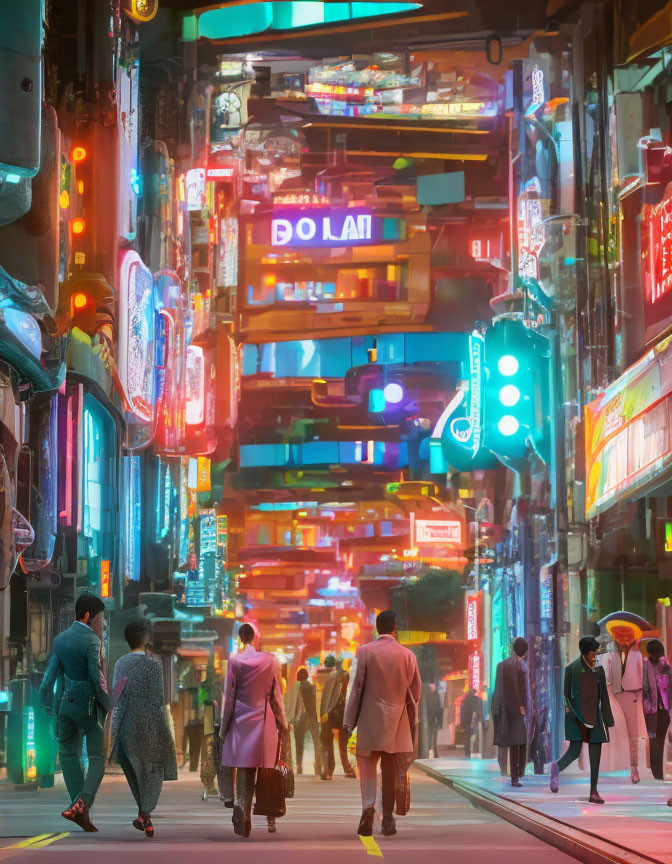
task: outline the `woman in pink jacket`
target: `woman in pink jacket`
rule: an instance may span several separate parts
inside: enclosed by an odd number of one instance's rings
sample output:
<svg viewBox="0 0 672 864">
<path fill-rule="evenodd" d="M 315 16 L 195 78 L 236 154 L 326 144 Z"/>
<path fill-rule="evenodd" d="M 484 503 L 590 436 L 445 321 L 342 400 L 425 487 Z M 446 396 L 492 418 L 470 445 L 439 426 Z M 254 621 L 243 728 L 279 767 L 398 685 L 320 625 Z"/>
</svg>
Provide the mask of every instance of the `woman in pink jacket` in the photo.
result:
<svg viewBox="0 0 672 864">
<path fill-rule="evenodd" d="M 276 765 L 280 730 L 287 729 L 282 693 L 279 661 L 271 654 L 255 650 L 252 644 L 255 638 L 255 631 L 249 623 L 241 625 L 238 636 L 243 646 L 241 653 L 230 656 L 227 669 L 224 701 L 221 725 L 222 751 L 221 764 L 229 776 L 234 775 L 233 813 L 232 820 L 235 833 L 246 838 L 251 832 L 251 812 L 257 769 L 261 767 L 272 768 Z M 275 831 L 274 820 L 269 820 L 269 831 Z"/>
</svg>

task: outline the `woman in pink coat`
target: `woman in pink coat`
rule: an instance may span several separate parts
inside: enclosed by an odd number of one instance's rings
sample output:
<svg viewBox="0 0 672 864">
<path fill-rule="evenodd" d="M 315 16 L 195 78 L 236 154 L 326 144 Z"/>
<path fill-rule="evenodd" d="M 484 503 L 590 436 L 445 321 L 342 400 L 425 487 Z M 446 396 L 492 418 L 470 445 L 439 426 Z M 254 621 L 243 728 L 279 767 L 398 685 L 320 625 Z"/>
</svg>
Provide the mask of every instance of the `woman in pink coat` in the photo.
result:
<svg viewBox="0 0 672 864">
<path fill-rule="evenodd" d="M 235 771 L 233 811 L 232 821 L 236 834 L 247 837 L 251 830 L 251 812 L 257 767 L 273 768 L 277 763 L 279 731 L 287 729 L 282 693 L 279 662 L 272 654 L 256 651 L 252 644 L 256 634 L 253 627 L 246 623 L 241 626 L 238 634 L 243 647 L 241 652 L 230 657 L 228 663 L 221 725 L 222 751 L 221 763 L 229 775 Z M 275 831 L 274 820 L 269 820 L 269 831 Z"/>
</svg>

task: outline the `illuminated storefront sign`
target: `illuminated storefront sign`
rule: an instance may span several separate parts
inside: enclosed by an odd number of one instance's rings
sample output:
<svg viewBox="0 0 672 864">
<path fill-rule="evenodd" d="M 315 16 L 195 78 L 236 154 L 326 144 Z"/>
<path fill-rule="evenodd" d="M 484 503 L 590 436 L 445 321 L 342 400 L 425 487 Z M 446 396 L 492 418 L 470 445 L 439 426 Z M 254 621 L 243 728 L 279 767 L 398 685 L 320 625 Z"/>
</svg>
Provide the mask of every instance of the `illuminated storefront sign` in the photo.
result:
<svg viewBox="0 0 672 864">
<path fill-rule="evenodd" d="M 238 283 L 238 254 L 239 238 L 238 219 L 234 217 L 225 217 L 220 220 L 219 227 L 219 238 L 216 275 L 216 282 L 219 287 L 235 287 Z"/>
<path fill-rule="evenodd" d="M 312 247 L 360 245 L 379 241 L 374 235 L 374 218 L 369 210 L 343 208 L 312 211 L 292 210 L 274 210 L 271 226 L 271 246 L 299 246 Z"/>
<path fill-rule="evenodd" d="M 152 422 L 155 396 L 155 322 L 154 287 L 152 275 L 136 251 L 127 251 L 122 253 L 120 269 L 120 283 L 119 358 L 118 363 L 120 380 L 130 411 L 144 422 Z"/>
<path fill-rule="evenodd" d="M 446 520 L 436 521 L 421 519 L 415 519 L 415 544 L 454 544 L 458 545 L 461 543 L 462 527 L 460 521 L 452 521 Z"/>
<path fill-rule="evenodd" d="M 539 279 L 539 257 L 546 239 L 544 224 L 546 202 L 541 199 L 541 186 L 537 178 L 533 178 L 526 186 L 518 201 L 518 221 L 517 225 L 518 247 L 518 273 L 524 279 Z"/>
<path fill-rule="evenodd" d="M 434 102 L 425 104 L 421 108 L 421 112 L 423 116 L 434 119 L 438 119 L 468 117 L 493 117 L 497 116 L 498 110 L 497 103 L 491 102 Z"/>
<path fill-rule="evenodd" d="M 186 378 L 186 402 L 185 423 L 190 426 L 198 426 L 203 424 L 205 419 L 205 360 L 203 348 L 196 345 L 191 345 L 187 347 Z"/>
<path fill-rule="evenodd" d="M 585 408 L 586 462 L 586 516 L 591 518 L 617 501 L 639 497 L 650 488 L 655 488 L 656 479 L 672 467 L 672 338 L 668 337 L 649 352 Z"/>
<path fill-rule="evenodd" d="M 489 462 L 494 464 L 493 457 L 482 455 L 484 378 L 485 346 L 484 337 L 475 329 L 469 337 L 469 373 L 441 415 L 432 434 L 433 447 L 441 447 L 443 455 L 450 465 L 460 470 L 466 470 L 477 467 L 488 467 Z"/>
<path fill-rule="evenodd" d="M 642 278 L 646 293 L 644 308 L 644 316 L 645 326 L 644 341 L 648 342 L 664 330 L 669 324 L 672 317 L 672 195 L 652 206 L 644 208 L 643 231 L 642 245 L 648 249 L 648 255 L 642 255 Z"/>
<path fill-rule="evenodd" d="M 474 651 L 469 657 L 468 673 L 469 675 L 469 686 L 477 692 L 475 693 L 480 693 L 482 687 L 483 677 L 483 659 L 480 651 Z"/>
<path fill-rule="evenodd" d="M 466 598 L 466 624 L 465 628 L 467 641 L 477 641 L 479 638 L 480 615 L 479 614 L 480 608 L 481 592 L 468 594 Z"/>
<path fill-rule="evenodd" d="M 214 181 L 222 179 L 226 179 L 234 177 L 236 170 L 234 167 L 209 167 L 207 170 L 206 177 L 208 181 Z"/>
<path fill-rule="evenodd" d="M 124 0 L 123 8 L 127 15 L 137 22 L 142 23 L 152 20 L 157 14 L 159 6 L 159 0 Z"/>
<path fill-rule="evenodd" d="M 205 202 L 206 182 L 206 169 L 196 168 L 186 172 L 186 177 L 185 181 L 186 187 L 186 206 L 188 211 L 197 211 L 203 208 Z"/>
<path fill-rule="evenodd" d="M 109 598 L 111 594 L 110 565 L 110 560 L 101 560 L 100 565 L 100 596 L 103 598 Z"/>
</svg>

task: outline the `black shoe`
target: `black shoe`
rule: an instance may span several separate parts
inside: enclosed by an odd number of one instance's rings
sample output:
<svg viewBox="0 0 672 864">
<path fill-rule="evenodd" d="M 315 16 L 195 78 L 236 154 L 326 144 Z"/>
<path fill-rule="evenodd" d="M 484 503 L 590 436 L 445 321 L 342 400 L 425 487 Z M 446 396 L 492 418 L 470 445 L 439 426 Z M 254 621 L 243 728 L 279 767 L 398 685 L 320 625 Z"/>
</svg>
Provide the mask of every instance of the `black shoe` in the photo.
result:
<svg viewBox="0 0 672 864">
<path fill-rule="evenodd" d="M 518 778 L 512 778 L 511 781 L 511 786 L 514 788 L 521 788 L 524 786 L 523 785 Z"/>
<path fill-rule="evenodd" d="M 385 836 L 391 836 L 396 834 L 396 824 L 395 820 L 393 816 L 385 816 L 384 814 L 382 822 L 382 834 Z"/>
<path fill-rule="evenodd" d="M 234 831 L 237 835 L 244 837 L 249 837 L 251 832 L 251 818 L 245 818 L 244 809 L 239 805 L 234 803 L 232 820 Z"/>
<path fill-rule="evenodd" d="M 144 819 L 138 816 L 132 823 L 133 827 L 139 830 L 144 832 L 145 828 Z"/>
<path fill-rule="evenodd" d="M 372 836 L 373 830 L 373 825 L 375 814 L 375 807 L 367 807 L 362 813 L 357 833 L 361 836 Z"/>
<path fill-rule="evenodd" d="M 597 791 L 598 790 L 593 790 L 590 795 L 589 802 L 595 804 L 603 804 L 606 802 L 601 797 Z"/>
<path fill-rule="evenodd" d="M 144 833 L 147 838 L 154 838 L 154 828 L 150 818 L 146 817 L 144 824 Z"/>
</svg>

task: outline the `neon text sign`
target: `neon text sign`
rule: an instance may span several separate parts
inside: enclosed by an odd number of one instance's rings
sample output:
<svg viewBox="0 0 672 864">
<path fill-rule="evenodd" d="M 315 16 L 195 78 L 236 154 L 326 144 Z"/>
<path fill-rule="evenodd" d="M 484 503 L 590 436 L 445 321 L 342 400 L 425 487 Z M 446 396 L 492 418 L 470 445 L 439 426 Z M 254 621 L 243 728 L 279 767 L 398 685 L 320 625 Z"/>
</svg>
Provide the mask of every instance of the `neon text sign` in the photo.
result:
<svg viewBox="0 0 672 864">
<path fill-rule="evenodd" d="M 317 210 L 275 210 L 271 224 L 271 246 L 329 247 L 334 246 L 353 246 L 377 242 L 376 221 L 369 210 L 350 208 L 333 209 L 328 208 Z"/>
</svg>

